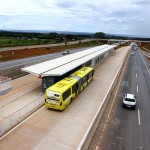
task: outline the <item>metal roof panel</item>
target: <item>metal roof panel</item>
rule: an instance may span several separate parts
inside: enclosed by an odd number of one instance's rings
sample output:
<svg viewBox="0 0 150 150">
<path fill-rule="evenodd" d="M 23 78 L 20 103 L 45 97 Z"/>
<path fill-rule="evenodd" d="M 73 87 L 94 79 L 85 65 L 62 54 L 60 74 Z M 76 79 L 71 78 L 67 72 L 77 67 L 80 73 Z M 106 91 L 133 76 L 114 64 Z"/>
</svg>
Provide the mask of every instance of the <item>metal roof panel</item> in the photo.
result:
<svg viewBox="0 0 150 150">
<path fill-rule="evenodd" d="M 54 75 L 60 76 L 69 71 L 84 63 L 89 60 L 93 57 L 95 57 L 100 53 L 102 53 L 107 50 L 116 46 L 112 45 L 106 45 L 99 46 L 91 48 L 87 50 L 82 51 L 71 54 L 47 61 L 37 64 L 27 67 L 21 69 L 32 74 L 45 76 Z"/>
</svg>

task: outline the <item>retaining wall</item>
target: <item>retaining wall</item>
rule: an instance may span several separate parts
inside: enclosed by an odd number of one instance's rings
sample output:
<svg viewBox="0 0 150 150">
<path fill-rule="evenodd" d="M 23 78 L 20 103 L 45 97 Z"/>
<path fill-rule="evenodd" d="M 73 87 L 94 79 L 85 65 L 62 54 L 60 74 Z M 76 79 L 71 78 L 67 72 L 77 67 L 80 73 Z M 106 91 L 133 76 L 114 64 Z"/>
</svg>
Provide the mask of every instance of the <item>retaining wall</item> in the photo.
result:
<svg viewBox="0 0 150 150">
<path fill-rule="evenodd" d="M 26 94 L 40 86 L 41 86 L 41 80 L 36 81 L 35 83 L 35 81 L 29 84 L 26 84 L 28 85 L 21 87 L 23 88 L 17 89 L 9 94 L 2 96 L 2 98 L 0 98 L 0 107 L 2 107 L 7 104 Z"/>
</svg>

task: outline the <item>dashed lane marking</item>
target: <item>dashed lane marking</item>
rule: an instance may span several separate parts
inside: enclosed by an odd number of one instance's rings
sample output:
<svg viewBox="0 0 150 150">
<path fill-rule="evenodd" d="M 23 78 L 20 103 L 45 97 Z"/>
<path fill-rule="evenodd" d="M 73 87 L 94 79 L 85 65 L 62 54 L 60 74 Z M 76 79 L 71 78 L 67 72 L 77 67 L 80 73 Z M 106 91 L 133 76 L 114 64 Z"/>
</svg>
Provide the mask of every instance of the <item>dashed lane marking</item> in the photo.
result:
<svg viewBox="0 0 150 150">
<path fill-rule="evenodd" d="M 140 112 L 139 108 L 138 111 L 138 124 L 141 125 Z"/>
</svg>

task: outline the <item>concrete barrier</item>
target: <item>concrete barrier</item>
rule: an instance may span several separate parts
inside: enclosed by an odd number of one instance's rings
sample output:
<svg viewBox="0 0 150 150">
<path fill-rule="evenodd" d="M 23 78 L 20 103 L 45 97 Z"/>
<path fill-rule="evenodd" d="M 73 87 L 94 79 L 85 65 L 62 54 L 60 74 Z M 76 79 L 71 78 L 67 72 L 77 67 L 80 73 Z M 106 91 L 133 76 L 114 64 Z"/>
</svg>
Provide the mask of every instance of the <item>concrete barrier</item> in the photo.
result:
<svg viewBox="0 0 150 150">
<path fill-rule="evenodd" d="M 0 100 L 0 107 L 2 107 L 7 104 L 11 102 L 24 95 L 35 89 L 40 86 L 41 86 L 41 80 L 37 80 L 39 81 L 33 82 L 32 83 L 25 85 L 27 86 L 23 86 L 23 87 L 12 92 L 9 93 L 11 94 L 4 95 Z"/>
<path fill-rule="evenodd" d="M 130 53 L 130 48 L 128 52 L 125 56 L 124 59 L 117 72 L 115 77 L 114 78 L 114 79 L 104 99 L 103 100 L 103 101 L 95 115 L 85 134 L 77 149 L 78 150 L 86 150 L 88 147 L 95 132 L 96 128 L 97 128 L 103 113 L 106 106 L 109 100 L 113 90 L 116 85 L 118 79 L 120 75 L 122 70 L 126 64 Z"/>
<path fill-rule="evenodd" d="M 12 82 L 11 78 L 10 78 L 6 76 L 0 76 L 0 95 L 3 95 L 9 92 L 12 88 Z"/>
</svg>

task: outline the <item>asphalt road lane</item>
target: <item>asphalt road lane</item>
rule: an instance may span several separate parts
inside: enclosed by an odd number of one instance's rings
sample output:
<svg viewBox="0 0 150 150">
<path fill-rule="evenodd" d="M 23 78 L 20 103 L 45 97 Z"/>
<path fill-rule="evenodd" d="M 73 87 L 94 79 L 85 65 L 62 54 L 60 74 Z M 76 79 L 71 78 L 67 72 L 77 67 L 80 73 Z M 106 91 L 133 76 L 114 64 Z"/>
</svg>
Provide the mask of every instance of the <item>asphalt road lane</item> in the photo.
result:
<svg viewBox="0 0 150 150">
<path fill-rule="evenodd" d="M 38 63 L 52 59 L 63 56 L 62 53 L 63 52 L 57 52 L 59 53 L 50 54 L 39 56 L 29 58 L 16 60 L 12 61 L 4 62 L 0 63 L 0 69 L 3 69 L 12 67 L 20 65 L 22 65 L 26 66 Z M 73 53 L 84 50 L 91 48 L 92 47 L 86 47 L 88 48 L 83 48 L 72 50 L 71 49 L 71 53 Z"/>
<path fill-rule="evenodd" d="M 139 50 L 138 51 L 134 51 L 135 55 L 135 56 L 130 55 L 128 63 L 123 77 L 121 81 L 117 95 L 114 101 L 114 103 L 112 106 L 113 100 L 113 98 L 111 99 L 106 108 L 103 115 L 99 125 L 94 135 L 88 150 L 94 150 L 92 149 L 99 150 L 139 150 L 137 149 L 149 150 L 150 148 L 150 141 L 149 143 L 150 135 L 150 99 L 150 77 L 149 73 L 145 64 L 149 65 L 148 62 L 144 62 L 148 59 L 142 59 L 142 55 Z M 128 93 L 126 92 L 135 94 L 138 98 L 137 99 L 137 106 L 135 110 L 122 108 L 122 99 L 123 93 Z"/>
<path fill-rule="evenodd" d="M 138 72 L 139 75 L 138 80 L 139 86 L 138 97 L 139 103 L 138 108 L 139 106 L 141 122 L 139 131 L 140 133 L 141 141 L 141 147 L 145 150 L 149 150 L 150 148 L 150 114 L 149 116 L 150 112 L 150 71 L 147 66 L 147 62 L 145 62 L 146 59 L 141 55 L 140 51 L 137 51 L 137 56 L 138 62 L 137 60 Z M 141 60 L 140 58 L 141 56 Z"/>
</svg>

